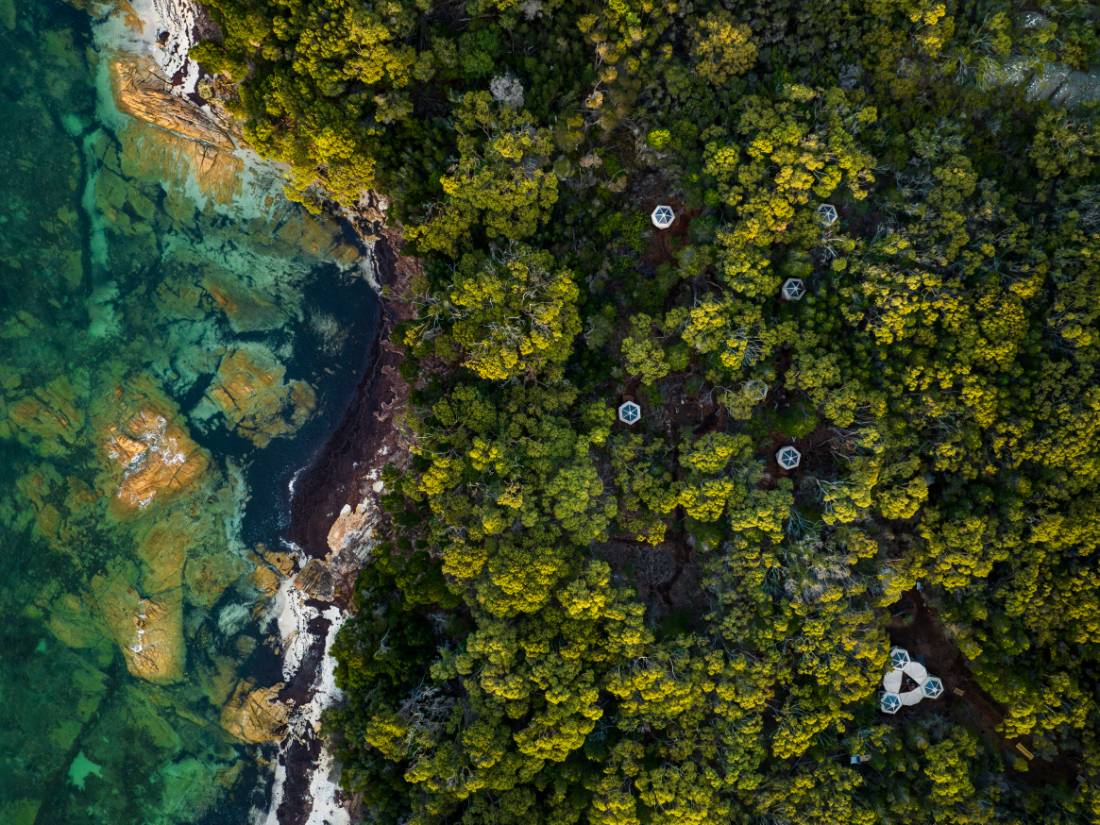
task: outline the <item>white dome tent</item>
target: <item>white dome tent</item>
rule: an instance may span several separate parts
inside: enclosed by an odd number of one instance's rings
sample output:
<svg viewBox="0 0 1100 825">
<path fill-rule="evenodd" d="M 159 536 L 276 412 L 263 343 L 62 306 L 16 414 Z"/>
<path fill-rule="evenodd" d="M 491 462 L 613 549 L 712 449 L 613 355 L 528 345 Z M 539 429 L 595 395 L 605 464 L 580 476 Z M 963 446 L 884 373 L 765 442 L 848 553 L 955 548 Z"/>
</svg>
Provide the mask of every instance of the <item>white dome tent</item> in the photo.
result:
<svg viewBox="0 0 1100 825">
<path fill-rule="evenodd" d="M 821 224 L 826 227 L 830 226 L 836 222 L 838 218 L 838 214 L 836 208 L 832 204 L 822 203 L 817 210 L 818 218 Z"/>
<path fill-rule="evenodd" d="M 893 648 L 890 653 L 890 657 L 891 663 L 894 668 L 900 670 L 911 661 L 907 650 L 900 648 Z"/>
<path fill-rule="evenodd" d="M 618 417 L 620 421 L 628 425 L 634 425 L 641 417 L 641 409 L 639 405 L 632 401 L 627 401 L 620 405 L 618 409 Z"/>
<path fill-rule="evenodd" d="M 782 284 L 782 296 L 784 300 L 791 301 L 800 301 L 806 292 L 806 288 L 802 279 L 794 278 L 789 278 Z"/>
<path fill-rule="evenodd" d="M 742 390 L 745 396 L 755 401 L 762 401 L 766 399 L 769 391 L 768 385 L 763 381 L 759 379 L 750 379 L 742 384 Z"/>
<path fill-rule="evenodd" d="M 880 699 L 880 711 L 894 716 L 902 707 L 914 706 L 925 698 L 936 699 L 942 694 L 944 689 L 942 681 L 938 677 L 930 675 L 924 665 L 912 659 L 906 649 L 894 647 L 890 652 L 891 669 L 883 676 L 883 685 L 884 691 Z M 910 680 L 913 687 L 903 690 L 906 678 Z"/>
<path fill-rule="evenodd" d="M 655 207 L 651 215 L 651 220 L 654 226 L 660 230 L 664 230 L 670 227 L 675 219 L 675 213 L 671 206 L 662 204 Z"/>
<path fill-rule="evenodd" d="M 784 446 L 779 449 L 776 454 L 777 463 L 785 470 L 792 470 L 798 467 L 801 461 L 801 454 L 794 446 Z"/>
</svg>

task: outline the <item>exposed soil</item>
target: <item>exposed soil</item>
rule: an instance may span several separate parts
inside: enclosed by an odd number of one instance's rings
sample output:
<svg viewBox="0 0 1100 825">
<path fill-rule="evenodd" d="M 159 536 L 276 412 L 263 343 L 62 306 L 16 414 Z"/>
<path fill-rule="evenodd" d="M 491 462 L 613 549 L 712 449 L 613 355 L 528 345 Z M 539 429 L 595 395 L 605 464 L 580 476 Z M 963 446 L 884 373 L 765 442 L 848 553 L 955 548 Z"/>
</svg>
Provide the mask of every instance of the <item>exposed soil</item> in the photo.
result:
<svg viewBox="0 0 1100 825">
<path fill-rule="evenodd" d="M 702 611 L 700 603 L 700 576 L 695 554 L 680 530 L 670 530 L 671 539 L 656 546 L 633 540 L 619 538 L 593 546 L 592 554 L 607 562 L 614 572 L 636 590 L 639 599 L 646 607 L 646 622 L 653 628 L 675 618 L 681 625 L 693 625 L 699 621 Z"/>
<path fill-rule="evenodd" d="M 687 210 L 682 202 L 677 197 L 659 201 L 662 204 L 671 206 L 676 216 L 672 225 L 663 230 L 655 229 L 651 234 L 649 243 L 642 257 L 642 272 L 653 272 L 660 264 L 672 261 L 676 252 L 684 245 L 691 221 L 698 214 L 699 210 Z M 659 205 L 657 199 L 646 205 L 648 215 Z"/>
</svg>

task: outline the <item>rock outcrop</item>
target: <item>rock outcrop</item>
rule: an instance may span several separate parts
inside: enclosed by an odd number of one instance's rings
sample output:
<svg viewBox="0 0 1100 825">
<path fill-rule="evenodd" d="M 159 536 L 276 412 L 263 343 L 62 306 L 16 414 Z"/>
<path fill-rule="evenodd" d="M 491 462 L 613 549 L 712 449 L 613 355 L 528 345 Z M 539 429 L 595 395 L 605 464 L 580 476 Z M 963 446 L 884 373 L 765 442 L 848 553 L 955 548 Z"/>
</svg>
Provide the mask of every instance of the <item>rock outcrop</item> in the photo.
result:
<svg viewBox="0 0 1100 825">
<path fill-rule="evenodd" d="M 116 500 L 123 510 L 143 509 L 159 497 L 165 498 L 190 486 L 206 470 L 207 458 L 183 428 L 169 420 L 159 409 L 152 405 L 144 406 L 118 426 L 109 426 L 105 440 L 105 450 L 108 458 L 118 470 L 118 482 Z"/>
<path fill-rule="evenodd" d="M 349 504 L 345 504 L 331 526 L 327 536 L 327 545 L 333 553 L 338 553 L 361 541 L 374 522 L 372 516 L 374 512 L 370 507 L 368 498 L 358 503 L 354 509 Z"/>
<path fill-rule="evenodd" d="M 150 58 L 133 55 L 123 55 L 111 63 L 112 86 L 116 104 L 120 110 L 140 120 L 178 135 L 208 145 L 211 149 L 233 152 L 236 138 L 231 124 L 218 122 L 214 117 L 172 92 L 171 81 L 162 75 L 159 68 Z"/>
<path fill-rule="evenodd" d="M 143 680 L 162 684 L 175 682 L 182 679 L 185 659 L 185 647 L 183 631 L 183 596 L 181 587 L 145 598 L 134 585 L 136 570 L 132 564 L 115 564 L 92 579 L 91 588 L 93 599 L 104 622 L 120 649 L 130 673 Z"/>
<path fill-rule="evenodd" d="M 281 683 L 265 688 L 256 688 L 250 680 L 242 680 L 223 709 L 220 723 L 228 733 L 241 741 L 254 744 L 279 741 L 285 731 L 289 714 L 289 708 L 278 699 L 279 691 L 284 687 Z"/>
<path fill-rule="evenodd" d="M 247 344 L 232 350 L 223 357 L 214 380 L 206 396 L 224 416 L 228 427 L 260 447 L 266 446 L 272 439 L 295 432 L 312 412 L 316 403 L 315 395 L 309 384 L 299 380 L 284 382 L 285 368 L 267 348 L 257 344 Z"/>
<path fill-rule="evenodd" d="M 296 576 L 295 585 L 303 591 L 308 597 L 322 601 L 332 601 L 336 582 L 334 574 L 329 564 L 319 559 L 311 559 Z"/>
</svg>

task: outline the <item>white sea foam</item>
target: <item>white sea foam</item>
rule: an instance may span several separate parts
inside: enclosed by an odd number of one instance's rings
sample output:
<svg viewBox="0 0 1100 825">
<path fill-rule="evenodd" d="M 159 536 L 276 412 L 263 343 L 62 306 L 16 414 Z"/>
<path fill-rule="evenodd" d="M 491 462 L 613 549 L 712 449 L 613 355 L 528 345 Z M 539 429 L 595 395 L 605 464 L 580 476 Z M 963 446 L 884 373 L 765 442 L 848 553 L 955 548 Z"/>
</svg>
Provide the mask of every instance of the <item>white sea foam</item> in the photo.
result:
<svg viewBox="0 0 1100 825">
<path fill-rule="evenodd" d="M 303 466 L 294 472 L 288 484 L 288 490 L 292 501 L 293 499 L 297 482 L 299 478 L 306 468 Z"/>
<path fill-rule="evenodd" d="M 227 637 L 235 635 L 247 622 L 250 616 L 249 605 L 233 603 L 227 605 L 219 612 L 217 621 L 220 632 Z"/>
<path fill-rule="evenodd" d="M 195 4 L 189 0 L 131 0 L 130 4 L 142 24 L 139 31 L 129 25 L 132 18 L 120 13 L 104 13 L 95 27 L 96 43 L 102 47 L 115 48 L 152 57 L 166 79 L 179 78 L 175 88 L 181 96 L 195 93 L 200 76 L 198 65 L 188 57 L 197 40 L 199 13 Z M 110 12 L 113 4 L 106 2 L 102 4 L 104 12 Z"/>
<path fill-rule="evenodd" d="M 334 756 L 324 742 L 319 760 L 310 777 L 309 793 L 312 801 L 306 825 L 349 825 L 351 816 L 340 800 Z M 335 683 L 335 659 L 331 653 L 331 647 L 346 618 L 337 607 L 333 606 L 323 612 L 331 621 L 325 642 L 325 654 L 318 672 L 311 701 L 301 709 L 304 720 L 308 720 L 314 731 L 319 730 L 323 711 L 343 698 Z"/>
<path fill-rule="evenodd" d="M 279 825 L 277 810 L 285 795 L 286 778 L 285 752 L 293 740 L 310 734 L 317 735 L 324 711 L 342 698 L 335 681 L 336 660 L 331 653 L 332 645 L 346 618 L 338 606 L 331 604 L 320 607 L 307 604 L 307 595 L 298 588 L 293 578 L 283 581 L 273 602 L 270 615 L 276 622 L 283 647 L 283 677 L 287 680 L 295 677 L 307 652 L 315 640 L 308 628 L 308 623 L 319 616 L 327 619 L 329 624 L 324 643 L 324 656 L 312 680 L 310 701 L 293 709 L 289 725 L 289 734 L 280 747 L 280 756 L 274 774 L 270 805 L 266 811 L 254 810 L 252 819 L 253 825 Z M 341 802 L 333 755 L 323 744 L 321 754 L 309 777 L 309 793 L 311 801 L 306 825 L 350 825 L 350 815 Z"/>
</svg>

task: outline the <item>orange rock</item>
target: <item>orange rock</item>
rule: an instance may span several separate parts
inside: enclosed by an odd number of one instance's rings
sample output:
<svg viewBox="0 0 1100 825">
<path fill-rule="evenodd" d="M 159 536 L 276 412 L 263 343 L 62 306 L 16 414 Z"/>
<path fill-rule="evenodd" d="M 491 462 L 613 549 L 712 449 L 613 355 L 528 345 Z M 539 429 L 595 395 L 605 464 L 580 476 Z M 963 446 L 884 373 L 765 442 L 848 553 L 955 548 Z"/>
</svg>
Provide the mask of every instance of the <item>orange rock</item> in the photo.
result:
<svg viewBox="0 0 1100 825">
<path fill-rule="evenodd" d="M 205 144 L 212 149 L 231 153 L 234 149 L 233 137 L 226 126 L 215 122 L 200 109 L 171 92 L 171 85 L 160 73 L 158 67 L 150 58 L 134 55 L 127 55 L 111 61 L 110 68 L 113 91 L 118 108 L 137 119 L 182 137 Z"/>
<path fill-rule="evenodd" d="M 225 314 L 235 331 L 244 332 L 279 328 L 285 321 L 285 316 L 276 304 L 255 290 L 238 280 L 227 276 L 223 273 L 215 273 L 206 276 L 202 282 L 203 287 L 216 304 Z"/>
<path fill-rule="evenodd" d="M 39 534 L 54 550 L 76 556 L 84 535 L 81 528 L 71 522 L 72 514 L 80 512 L 80 499 L 72 497 L 73 479 L 62 478 L 55 465 L 43 463 L 28 469 L 24 474 L 15 480 L 15 486 L 33 513 L 35 528 Z M 66 490 L 70 493 L 62 503 L 57 500 Z"/>
<path fill-rule="evenodd" d="M 364 536 L 373 524 L 372 513 L 368 506 L 368 502 L 364 500 L 359 503 L 354 510 L 346 504 L 330 527 L 327 537 L 327 545 L 333 553 L 337 553 L 345 549 Z"/>
<path fill-rule="evenodd" d="M 131 644 L 123 646 L 122 651 L 129 673 L 152 682 L 166 683 L 178 681 L 183 676 L 183 657 L 184 643 L 182 629 L 182 606 L 180 590 L 176 590 L 161 600 L 142 599 L 132 619 L 133 633 Z"/>
<path fill-rule="evenodd" d="M 180 588 L 160 594 L 153 598 L 144 598 L 133 585 L 135 569 L 132 565 L 115 565 L 92 579 L 91 590 L 99 612 L 122 653 L 128 669 L 132 675 L 156 683 L 172 683 L 183 677 L 185 649 L 183 634 L 182 592 Z"/>
<path fill-rule="evenodd" d="M 290 709 L 278 700 L 278 693 L 284 685 L 278 684 L 268 688 L 253 689 L 253 684 L 247 680 L 239 683 L 232 697 L 224 707 L 221 716 L 221 724 L 226 731 L 239 740 L 255 744 L 278 741 L 285 729 Z"/>
<path fill-rule="evenodd" d="M 141 17 L 133 7 L 129 0 L 117 0 L 117 6 L 127 27 L 136 33 L 143 33 L 144 23 Z"/>
<path fill-rule="evenodd" d="M 280 584 L 280 578 L 277 572 L 261 563 L 257 565 L 252 574 L 252 582 L 258 591 L 268 596 L 272 596 L 278 591 Z"/>
<path fill-rule="evenodd" d="M 143 408 L 129 419 L 121 428 L 112 426 L 108 429 L 105 449 L 108 457 L 121 471 L 116 498 L 124 510 L 144 509 L 158 497 L 164 498 L 185 489 L 203 473 L 207 466 L 207 457 L 182 428 L 170 422 L 152 406 Z"/>
<path fill-rule="evenodd" d="M 284 577 L 290 576 L 294 573 L 296 566 L 295 558 L 292 554 L 285 551 L 273 550 L 268 548 L 260 542 L 257 546 L 255 551 L 257 555 L 270 565 Z"/>
<path fill-rule="evenodd" d="M 278 590 L 282 580 L 294 574 L 296 565 L 294 557 L 287 552 L 270 550 L 261 542 L 250 556 L 250 561 L 255 565 L 251 577 L 253 585 L 262 593 L 268 596 L 274 595 Z"/>
<path fill-rule="evenodd" d="M 137 546 L 137 552 L 143 563 L 141 586 L 146 592 L 155 593 L 177 588 L 182 584 L 184 567 L 187 557 L 190 538 L 183 515 L 175 514 L 171 519 L 156 521 L 141 538 Z"/>
</svg>

